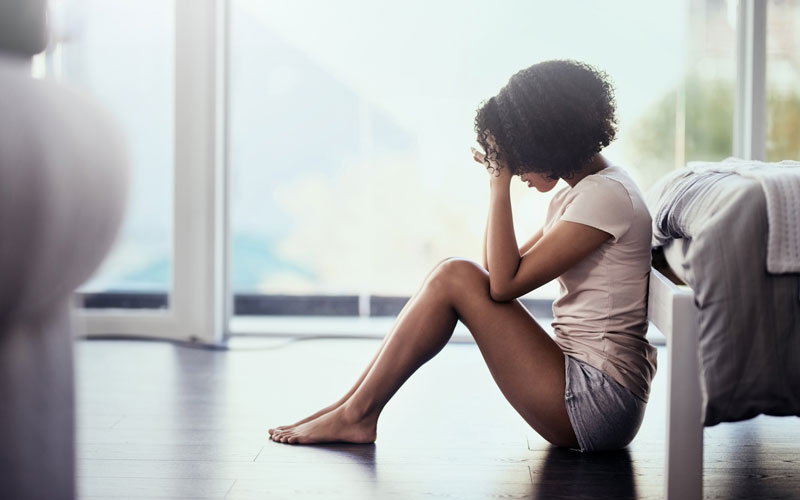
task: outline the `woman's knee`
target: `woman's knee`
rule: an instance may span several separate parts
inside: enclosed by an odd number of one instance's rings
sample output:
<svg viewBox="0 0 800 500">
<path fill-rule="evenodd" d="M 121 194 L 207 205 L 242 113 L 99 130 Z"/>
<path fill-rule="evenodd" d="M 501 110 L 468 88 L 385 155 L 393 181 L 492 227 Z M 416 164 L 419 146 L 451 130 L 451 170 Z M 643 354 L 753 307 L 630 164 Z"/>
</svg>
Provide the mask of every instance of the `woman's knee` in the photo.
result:
<svg viewBox="0 0 800 500">
<path fill-rule="evenodd" d="M 484 287 L 488 286 L 488 274 L 485 269 L 477 263 L 467 259 L 459 258 L 449 258 L 439 263 L 432 273 L 426 286 L 443 291 L 457 291 L 476 286 Z"/>
</svg>

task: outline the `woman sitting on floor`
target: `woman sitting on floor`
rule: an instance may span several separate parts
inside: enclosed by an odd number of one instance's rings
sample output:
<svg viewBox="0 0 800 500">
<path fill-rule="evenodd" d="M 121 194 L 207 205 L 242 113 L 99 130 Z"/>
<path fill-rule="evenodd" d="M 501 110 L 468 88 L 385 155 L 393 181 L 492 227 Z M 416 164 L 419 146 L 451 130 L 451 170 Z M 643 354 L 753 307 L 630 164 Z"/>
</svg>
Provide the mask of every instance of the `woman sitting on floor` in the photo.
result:
<svg viewBox="0 0 800 500">
<path fill-rule="evenodd" d="M 493 376 L 505 397 L 533 429 L 553 444 L 587 451 L 623 448 L 633 439 L 642 421 L 651 381 L 656 369 L 655 350 L 647 341 L 646 299 L 650 261 L 651 221 L 641 193 L 627 173 L 599 153 L 616 137 L 614 91 L 605 74 L 588 65 L 573 61 L 546 61 L 517 72 L 501 90 L 481 105 L 474 123 L 478 141 L 486 154 L 473 149 L 473 159 L 485 166 L 489 174 L 490 202 L 484 242 L 483 266 L 464 259 L 447 259 L 435 267 L 401 312 L 377 354 L 349 392 L 337 402 L 294 424 L 268 430 L 273 441 L 292 444 L 335 442 L 374 443 L 379 414 L 396 391 L 423 364 L 445 347 L 459 320 L 470 330 Z M 510 183 L 514 175 L 541 192 L 551 191 L 561 178 L 568 184 L 551 201 L 545 225 L 521 246 L 517 245 L 511 210 Z M 553 305 L 555 338 L 551 338 L 517 299 L 556 278 L 562 291 Z"/>
</svg>

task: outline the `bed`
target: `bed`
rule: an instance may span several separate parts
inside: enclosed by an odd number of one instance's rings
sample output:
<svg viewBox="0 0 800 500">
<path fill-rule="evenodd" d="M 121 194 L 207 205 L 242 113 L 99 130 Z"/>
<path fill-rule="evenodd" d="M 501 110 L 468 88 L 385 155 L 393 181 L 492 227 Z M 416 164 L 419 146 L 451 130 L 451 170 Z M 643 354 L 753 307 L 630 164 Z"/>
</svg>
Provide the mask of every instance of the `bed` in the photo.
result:
<svg viewBox="0 0 800 500">
<path fill-rule="evenodd" d="M 791 225 L 800 214 L 791 197 L 800 198 L 800 165 L 778 170 L 777 186 L 788 194 L 782 209 L 775 213 L 775 193 L 758 178 L 731 164 L 694 165 L 666 176 L 648 194 L 648 204 L 654 217 L 654 267 L 650 277 L 649 318 L 667 339 L 668 402 L 666 476 L 666 497 L 672 499 L 702 498 L 702 427 L 748 419 L 760 415 L 800 415 L 800 274 L 789 267 L 775 273 L 774 237 L 778 237 L 790 253 L 800 251 L 795 239 L 800 227 L 787 228 L 778 223 L 788 218 Z"/>
</svg>

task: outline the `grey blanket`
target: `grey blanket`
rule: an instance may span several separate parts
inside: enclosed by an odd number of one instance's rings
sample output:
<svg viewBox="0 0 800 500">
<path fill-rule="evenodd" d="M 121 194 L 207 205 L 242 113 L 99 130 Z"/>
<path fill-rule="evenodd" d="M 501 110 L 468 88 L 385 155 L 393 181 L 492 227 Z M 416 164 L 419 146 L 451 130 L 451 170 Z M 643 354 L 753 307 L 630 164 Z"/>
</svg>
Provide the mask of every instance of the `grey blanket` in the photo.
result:
<svg viewBox="0 0 800 500">
<path fill-rule="evenodd" d="M 705 425 L 748 419 L 760 414 L 777 415 L 800 415 L 800 274 L 769 274 L 766 269 L 766 256 L 768 227 L 765 197 L 759 182 L 732 173 L 710 172 L 694 173 L 683 169 L 666 176 L 649 191 L 647 197 L 654 224 L 654 247 L 666 246 L 669 265 L 693 289 L 699 313 L 699 359 Z"/>
</svg>

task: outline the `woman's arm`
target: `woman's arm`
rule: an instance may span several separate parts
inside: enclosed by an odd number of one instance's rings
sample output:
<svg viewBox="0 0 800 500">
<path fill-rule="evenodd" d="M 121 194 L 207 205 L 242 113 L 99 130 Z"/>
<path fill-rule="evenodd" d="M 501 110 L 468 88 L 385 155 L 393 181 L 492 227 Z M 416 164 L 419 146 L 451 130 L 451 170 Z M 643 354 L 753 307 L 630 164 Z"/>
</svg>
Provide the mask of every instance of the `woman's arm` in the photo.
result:
<svg viewBox="0 0 800 500">
<path fill-rule="evenodd" d="M 519 297 L 559 276 L 602 245 L 606 241 L 611 238 L 611 234 L 583 224 L 566 221 L 559 222 L 544 236 L 542 228 L 518 249 L 513 223 L 510 195 L 510 168 L 490 169 L 490 203 L 483 245 L 483 265 L 489 271 L 490 293 L 495 301 L 508 301 Z M 473 160 L 484 164 L 485 157 L 482 153 L 473 149 Z"/>
<path fill-rule="evenodd" d="M 482 261 L 484 269 L 489 270 L 488 264 L 487 251 L 488 235 L 489 219 L 487 218 L 483 240 L 482 245 Z"/>
<path fill-rule="evenodd" d="M 514 232 L 510 196 L 510 174 L 506 168 L 500 170 L 500 175 L 492 175 L 486 249 L 488 266 L 492 270 L 489 276 L 490 286 L 490 293 L 493 299 L 501 302 L 515 299 L 557 277 L 597 249 L 613 235 L 587 225 L 565 221 L 558 222 L 554 227 L 535 241 L 530 248 L 523 252 L 518 248 Z"/>
<path fill-rule="evenodd" d="M 489 277 L 491 296 L 496 300 L 503 300 L 495 296 L 499 293 L 498 284 L 504 284 L 516 274 L 520 261 L 520 252 L 517 244 L 513 222 L 510 194 L 510 185 L 511 175 L 508 168 L 501 168 L 498 173 L 492 173 L 490 177 L 490 194 L 489 211 L 487 225 L 487 243 L 486 248 L 488 265 L 491 270 Z"/>
<path fill-rule="evenodd" d="M 535 245 L 543 236 L 543 229 L 541 228 L 528 239 L 519 249 L 519 254 L 523 255 Z M 488 235 L 489 219 L 487 219 L 482 245 L 482 258 L 483 266 L 487 271 L 489 270 L 488 265 L 487 253 Z"/>
<path fill-rule="evenodd" d="M 489 224 L 491 219 L 487 217 L 482 245 L 482 263 L 485 270 L 489 271 L 489 267 L 487 255 L 488 236 Z M 519 248 L 519 255 L 523 255 L 536 244 L 543 234 L 543 230 L 541 227 L 534 235 Z M 479 163 L 484 164 L 484 155 L 480 152 L 473 148 L 472 147 L 473 159 Z M 490 182 L 490 190 L 491 188 L 491 180 Z"/>
<path fill-rule="evenodd" d="M 520 255 L 523 255 L 529 250 L 542 238 L 543 234 L 543 230 L 541 227 L 531 238 L 520 247 L 519 252 Z"/>
</svg>

